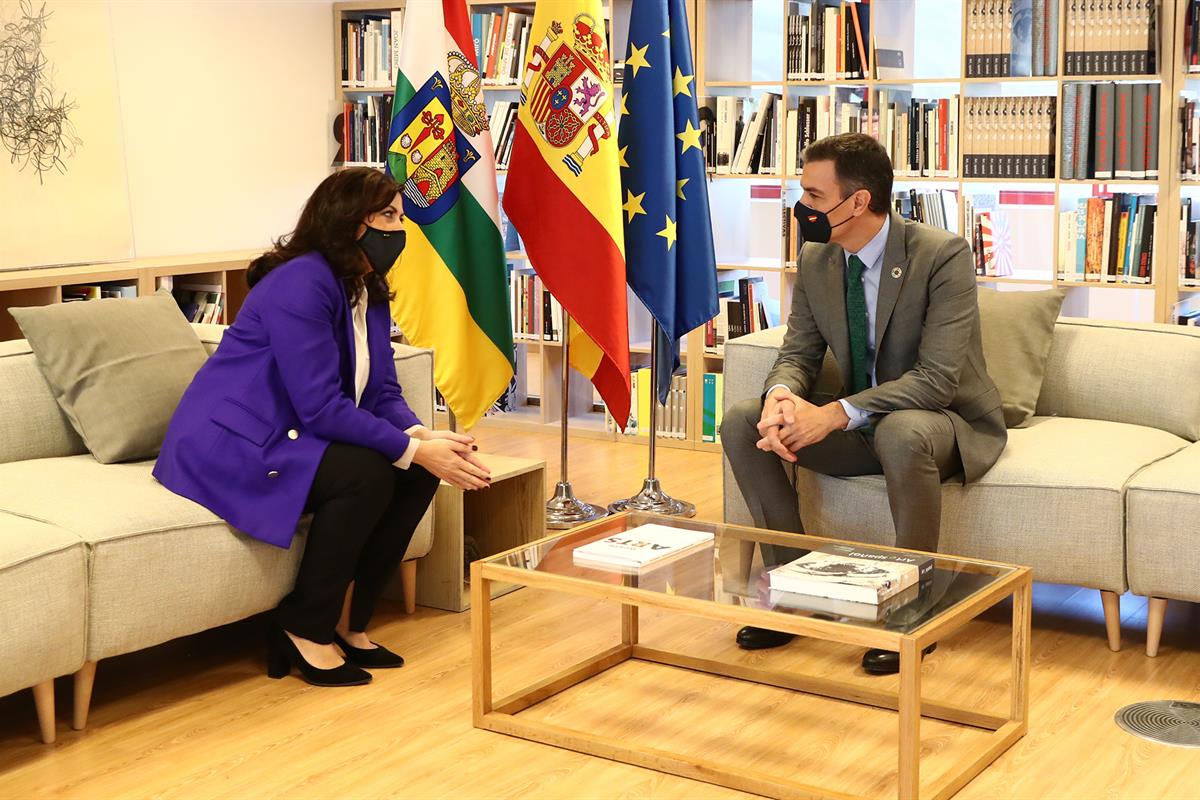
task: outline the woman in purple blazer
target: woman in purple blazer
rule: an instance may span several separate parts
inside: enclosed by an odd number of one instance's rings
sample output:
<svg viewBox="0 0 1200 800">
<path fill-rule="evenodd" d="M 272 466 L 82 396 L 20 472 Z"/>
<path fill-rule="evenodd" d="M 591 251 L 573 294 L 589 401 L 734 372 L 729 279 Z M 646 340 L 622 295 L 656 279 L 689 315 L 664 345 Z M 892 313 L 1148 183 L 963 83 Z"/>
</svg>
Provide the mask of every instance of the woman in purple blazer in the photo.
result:
<svg viewBox="0 0 1200 800">
<path fill-rule="evenodd" d="M 363 667 L 400 667 L 404 659 L 371 641 L 365 631 L 379 597 L 401 559 L 441 479 L 467 490 L 488 487 L 491 473 L 473 454 L 472 437 L 425 428 L 404 400 L 397 381 L 390 340 L 389 288 L 385 277 L 404 247 L 402 206 L 395 182 L 372 168 L 341 170 L 324 180 L 309 199 L 293 232 L 252 263 L 247 276 L 251 289 L 235 321 L 184 394 L 171 422 L 153 474 L 165 487 L 204 506 L 250 536 L 285 549 L 290 546 L 301 514 L 314 513 L 294 589 L 280 602 L 269 639 L 268 674 L 281 679 L 295 666 L 309 683 L 325 686 L 358 685 L 372 680 Z"/>
</svg>

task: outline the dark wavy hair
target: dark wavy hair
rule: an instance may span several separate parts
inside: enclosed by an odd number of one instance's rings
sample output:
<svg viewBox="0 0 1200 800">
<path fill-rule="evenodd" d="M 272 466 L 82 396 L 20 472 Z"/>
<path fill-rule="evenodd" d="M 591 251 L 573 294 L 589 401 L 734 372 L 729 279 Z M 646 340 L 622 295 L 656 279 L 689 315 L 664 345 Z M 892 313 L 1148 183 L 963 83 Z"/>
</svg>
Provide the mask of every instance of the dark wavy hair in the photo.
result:
<svg viewBox="0 0 1200 800">
<path fill-rule="evenodd" d="M 372 269 L 357 244 L 358 226 L 371 214 L 384 210 L 395 198 L 399 187 L 393 179 L 373 168 L 359 167 L 337 171 L 322 181 L 307 201 L 294 230 L 276 240 L 272 249 L 251 262 L 247 272 L 247 284 L 252 287 L 264 278 L 272 269 L 296 257 L 315 251 L 324 257 L 343 286 L 350 304 L 355 304 L 365 288 L 369 303 L 388 302 L 393 296 L 385 280 Z"/>
</svg>

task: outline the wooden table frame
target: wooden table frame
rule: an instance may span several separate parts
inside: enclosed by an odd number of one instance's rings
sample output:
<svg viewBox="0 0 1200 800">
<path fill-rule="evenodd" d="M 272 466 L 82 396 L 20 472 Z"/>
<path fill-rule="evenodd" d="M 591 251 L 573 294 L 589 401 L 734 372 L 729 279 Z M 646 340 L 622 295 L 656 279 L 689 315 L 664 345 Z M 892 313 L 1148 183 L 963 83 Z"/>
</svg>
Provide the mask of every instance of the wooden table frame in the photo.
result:
<svg viewBox="0 0 1200 800">
<path fill-rule="evenodd" d="M 471 566 L 473 711 L 473 726 L 534 741 L 743 791 L 779 798 L 852 798 L 857 796 L 672 753 L 518 716 L 520 712 L 627 660 L 636 659 L 896 711 L 899 718 L 897 795 L 901 800 L 951 797 L 1027 732 L 1032 577 L 1029 568 L 1019 567 L 909 634 L 868 628 L 649 591 L 479 561 Z M 501 699 L 492 699 L 491 582 L 498 581 L 622 603 L 622 643 Z M 645 606 L 741 625 L 751 625 L 847 644 L 888 649 L 900 652 L 900 690 L 891 692 L 833 680 L 776 672 L 746 665 L 730 664 L 649 648 L 639 643 L 638 611 Z M 951 704 L 921 698 L 921 651 L 951 634 L 1009 595 L 1013 597 L 1010 711 L 1005 717 Z M 923 716 L 991 732 L 985 740 L 972 745 L 959 761 L 929 785 L 920 782 L 920 721 Z"/>
</svg>

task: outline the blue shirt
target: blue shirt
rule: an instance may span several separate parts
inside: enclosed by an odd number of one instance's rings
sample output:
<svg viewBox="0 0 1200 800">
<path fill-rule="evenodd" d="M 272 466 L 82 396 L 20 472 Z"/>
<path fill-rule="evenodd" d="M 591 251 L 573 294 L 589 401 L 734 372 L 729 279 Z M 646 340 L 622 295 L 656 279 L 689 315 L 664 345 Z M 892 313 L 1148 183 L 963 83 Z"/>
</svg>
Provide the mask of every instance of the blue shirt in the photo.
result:
<svg viewBox="0 0 1200 800">
<path fill-rule="evenodd" d="M 890 224 L 890 215 L 888 215 L 876 235 L 856 253 L 844 252 L 846 276 L 848 282 L 849 258 L 856 254 L 866 267 L 863 273 L 862 278 L 867 309 L 867 346 L 868 368 L 871 386 L 877 385 L 875 369 L 875 343 L 878 296 L 883 264 L 883 260 Z M 850 420 L 845 430 L 852 430 L 865 426 L 869 420 L 869 413 L 852 405 L 844 399 L 839 400 Z M 771 386 L 768 392 L 782 385 Z"/>
</svg>

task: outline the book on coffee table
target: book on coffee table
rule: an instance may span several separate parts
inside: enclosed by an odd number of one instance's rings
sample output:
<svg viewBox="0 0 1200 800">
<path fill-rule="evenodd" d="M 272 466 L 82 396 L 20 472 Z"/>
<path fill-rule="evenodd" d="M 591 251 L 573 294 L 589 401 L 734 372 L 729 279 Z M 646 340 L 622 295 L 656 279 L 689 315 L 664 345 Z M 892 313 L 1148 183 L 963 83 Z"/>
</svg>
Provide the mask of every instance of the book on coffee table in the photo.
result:
<svg viewBox="0 0 1200 800">
<path fill-rule="evenodd" d="M 880 622 L 885 620 L 894 612 L 918 599 L 920 595 L 920 585 L 914 585 L 879 603 L 868 603 L 829 598 L 806 594 L 800 594 L 772 589 L 769 596 L 772 607 L 778 609 L 792 609 L 840 618 L 858 620 L 868 622 Z"/>
<path fill-rule="evenodd" d="M 847 544 L 833 544 L 820 547 L 795 560 L 769 571 L 769 583 L 772 590 L 861 603 L 878 604 L 932 576 L 934 558 L 924 555 L 882 550 Z"/>
<path fill-rule="evenodd" d="M 615 534 L 576 548 L 573 552 L 573 562 L 579 566 L 636 570 L 646 568 L 700 549 L 712 542 L 714 538 L 712 533 L 653 524 L 647 524 L 622 533 Z"/>
</svg>

